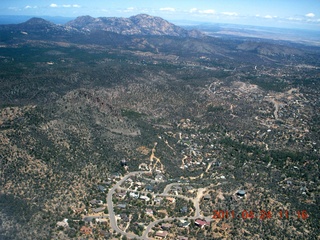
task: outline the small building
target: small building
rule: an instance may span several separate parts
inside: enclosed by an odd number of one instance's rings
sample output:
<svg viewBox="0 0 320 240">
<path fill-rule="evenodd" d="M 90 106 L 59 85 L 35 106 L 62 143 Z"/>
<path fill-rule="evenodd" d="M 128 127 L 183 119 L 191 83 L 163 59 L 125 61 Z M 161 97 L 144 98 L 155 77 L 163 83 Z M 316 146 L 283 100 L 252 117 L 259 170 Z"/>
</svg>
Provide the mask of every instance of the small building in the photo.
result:
<svg viewBox="0 0 320 240">
<path fill-rule="evenodd" d="M 106 190 L 106 188 L 104 186 L 100 185 L 98 185 L 97 189 L 102 192 L 105 192 Z"/>
<path fill-rule="evenodd" d="M 146 209 L 146 214 L 149 215 L 153 215 L 153 210 L 151 209 Z"/>
<path fill-rule="evenodd" d="M 147 196 L 141 195 L 143 196 L 140 196 L 140 199 L 147 201 L 145 202 L 150 201 L 150 198 Z"/>
<path fill-rule="evenodd" d="M 204 226 L 209 226 L 210 224 L 210 223 L 204 220 L 198 219 L 196 221 L 195 219 L 195 224 L 201 228 L 206 227 Z"/>
<path fill-rule="evenodd" d="M 154 197 L 154 201 L 157 205 L 161 205 L 160 204 L 162 200 L 162 198 L 160 197 L 156 197 L 155 199 Z"/>
<path fill-rule="evenodd" d="M 111 179 L 115 179 L 113 180 L 120 179 L 121 178 L 121 174 L 119 173 L 114 173 L 111 175 Z"/>
<path fill-rule="evenodd" d="M 161 226 L 162 229 L 165 230 L 169 230 L 172 226 L 172 224 L 168 223 L 163 223 Z"/>
<path fill-rule="evenodd" d="M 92 233 L 92 229 L 90 227 L 82 226 L 80 229 L 80 233 L 87 235 L 91 235 Z"/>
<path fill-rule="evenodd" d="M 91 206 L 97 205 L 101 205 L 104 203 L 100 200 L 98 200 L 94 199 L 88 202 L 92 205 Z"/>
<path fill-rule="evenodd" d="M 207 200 L 211 200 L 211 198 L 210 194 L 206 194 L 204 197 L 204 200 L 209 201 Z"/>
<path fill-rule="evenodd" d="M 95 218 L 97 224 L 98 223 L 102 223 L 106 224 L 108 221 L 106 218 Z"/>
<path fill-rule="evenodd" d="M 164 176 L 163 175 L 159 173 L 159 175 L 158 173 L 155 177 L 155 181 L 164 181 Z"/>
<path fill-rule="evenodd" d="M 121 212 L 120 217 L 124 222 L 129 222 L 129 218 L 127 214 L 123 213 L 122 214 Z"/>
<path fill-rule="evenodd" d="M 221 166 L 221 162 L 220 161 L 216 161 L 214 164 L 214 166 L 219 167 Z"/>
<path fill-rule="evenodd" d="M 129 195 L 131 197 L 137 199 L 139 198 L 139 194 L 134 192 L 130 192 Z"/>
<path fill-rule="evenodd" d="M 109 232 L 102 230 L 99 231 L 99 236 L 104 237 L 104 239 L 110 239 L 111 238 L 111 234 Z"/>
<path fill-rule="evenodd" d="M 181 213 L 187 213 L 188 211 L 188 207 L 187 206 L 183 206 L 180 210 Z"/>
<path fill-rule="evenodd" d="M 125 159 L 122 159 L 120 162 L 121 166 L 127 166 L 127 163 Z"/>
<path fill-rule="evenodd" d="M 159 214 L 163 214 L 165 217 L 166 219 L 168 217 L 168 213 L 166 209 L 161 209 L 157 211 Z"/>
<path fill-rule="evenodd" d="M 125 209 L 126 208 L 126 204 L 118 204 L 117 207 L 121 209 Z"/>
<path fill-rule="evenodd" d="M 155 235 L 155 238 L 158 239 L 166 239 L 166 238 L 168 234 L 168 232 L 166 231 L 157 231 Z"/>
<path fill-rule="evenodd" d="M 246 191 L 244 190 L 238 190 L 238 192 L 236 193 L 238 197 L 242 197 L 240 198 L 245 197 L 246 193 Z"/>
<path fill-rule="evenodd" d="M 146 191 L 152 192 L 153 190 L 153 186 L 152 185 L 148 185 L 145 187 Z"/>
<path fill-rule="evenodd" d="M 57 228 L 58 227 L 68 228 L 69 227 L 68 220 L 69 219 L 64 219 L 63 221 L 57 222 L 56 226 L 57 224 Z"/>
<path fill-rule="evenodd" d="M 178 186 L 173 186 L 172 190 L 173 188 L 173 190 L 178 192 L 182 192 L 182 187 Z"/>
<path fill-rule="evenodd" d="M 93 212 L 96 213 L 103 212 L 105 209 L 105 207 L 99 207 L 101 208 L 97 208 L 93 209 Z"/>
<path fill-rule="evenodd" d="M 167 200 L 171 203 L 175 203 L 176 199 L 172 197 L 166 197 Z"/>
<path fill-rule="evenodd" d="M 188 237 L 182 236 L 177 236 L 177 239 L 180 240 L 188 240 Z"/>
<path fill-rule="evenodd" d="M 134 185 L 138 187 L 141 187 L 143 184 L 140 182 L 135 182 L 135 184 Z"/>
<path fill-rule="evenodd" d="M 124 200 L 126 196 L 126 192 L 119 192 L 118 194 L 117 192 L 117 197 L 123 200 L 123 198 Z"/>
<path fill-rule="evenodd" d="M 187 228 L 190 224 L 191 223 L 185 220 L 180 220 L 180 223 L 177 225 L 180 227 Z"/>
</svg>

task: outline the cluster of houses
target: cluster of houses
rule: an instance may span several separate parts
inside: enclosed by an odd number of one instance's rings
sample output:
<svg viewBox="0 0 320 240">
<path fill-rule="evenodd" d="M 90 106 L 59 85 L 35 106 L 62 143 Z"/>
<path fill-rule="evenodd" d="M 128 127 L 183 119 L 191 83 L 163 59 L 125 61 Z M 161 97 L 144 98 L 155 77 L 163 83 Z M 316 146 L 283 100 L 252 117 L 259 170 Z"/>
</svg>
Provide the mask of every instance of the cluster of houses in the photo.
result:
<svg viewBox="0 0 320 240">
<path fill-rule="evenodd" d="M 155 239 L 167 239 L 167 238 L 170 234 L 170 229 L 174 227 L 174 225 L 170 223 L 162 223 L 160 227 L 162 229 L 157 230 L 155 233 Z M 210 222 L 205 221 L 207 220 L 200 219 L 196 219 L 195 221 L 195 225 L 201 228 L 203 228 L 206 226 L 210 226 Z M 184 228 L 188 228 L 190 226 L 190 222 L 186 220 L 180 220 L 178 224 L 178 227 Z M 186 236 L 176 236 L 175 239 L 182 240 L 187 240 L 190 239 Z"/>
</svg>

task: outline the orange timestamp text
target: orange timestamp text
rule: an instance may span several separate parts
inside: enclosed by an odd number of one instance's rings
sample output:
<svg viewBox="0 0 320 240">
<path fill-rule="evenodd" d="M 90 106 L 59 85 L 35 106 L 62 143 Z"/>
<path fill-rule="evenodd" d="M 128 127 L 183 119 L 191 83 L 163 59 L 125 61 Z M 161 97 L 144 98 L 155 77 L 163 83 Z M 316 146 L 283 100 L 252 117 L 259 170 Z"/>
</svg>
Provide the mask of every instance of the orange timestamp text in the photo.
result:
<svg viewBox="0 0 320 240">
<path fill-rule="evenodd" d="M 250 211 L 246 210 L 241 211 L 243 212 L 237 213 L 233 210 L 214 210 L 213 213 L 212 219 L 235 219 L 239 218 L 246 219 L 258 219 L 263 220 L 270 219 L 275 217 L 279 219 L 285 219 L 294 218 L 298 219 L 305 220 L 309 217 L 309 215 L 306 210 L 301 210 L 289 213 L 289 211 L 287 210 L 280 210 L 276 212 L 268 211 L 264 210 L 260 210 L 260 212 L 255 212 L 251 210 Z"/>
</svg>

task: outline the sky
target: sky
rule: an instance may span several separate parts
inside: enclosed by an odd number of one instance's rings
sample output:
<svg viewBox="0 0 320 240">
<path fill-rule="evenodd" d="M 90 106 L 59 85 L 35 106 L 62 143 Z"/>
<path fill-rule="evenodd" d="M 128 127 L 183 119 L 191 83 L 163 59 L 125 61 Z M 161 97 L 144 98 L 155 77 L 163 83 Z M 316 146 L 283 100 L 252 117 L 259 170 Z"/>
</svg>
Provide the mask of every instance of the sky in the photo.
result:
<svg viewBox="0 0 320 240">
<path fill-rule="evenodd" d="M 0 15 L 56 16 L 71 17 L 75 17 L 85 15 L 89 15 L 93 17 L 127 17 L 141 13 L 159 16 L 170 21 L 175 22 L 183 20 L 212 23 L 220 23 L 243 24 L 248 25 L 307 29 L 320 30 L 320 0 L 162 0 L 158 1 L 152 0 L 0 0 Z"/>
</svg>

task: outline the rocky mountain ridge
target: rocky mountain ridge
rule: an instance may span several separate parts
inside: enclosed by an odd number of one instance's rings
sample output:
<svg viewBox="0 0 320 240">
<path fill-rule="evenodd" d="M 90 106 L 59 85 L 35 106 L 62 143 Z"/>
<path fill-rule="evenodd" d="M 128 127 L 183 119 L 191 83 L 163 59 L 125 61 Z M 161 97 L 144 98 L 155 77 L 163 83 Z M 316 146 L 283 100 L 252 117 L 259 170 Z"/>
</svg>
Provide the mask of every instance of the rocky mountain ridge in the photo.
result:
<svg viewBox="0 0 320 240">
<path fill-rule="evenodd" d="M 186 30 L 167 21 L 159 17 L 156 17 L 145 14 L 140 14 L 129 18 L 109 17 L 102 17 L 96 18 L 89 16 L 81 16 L 63 25 L 58 25 L 44 19 L 34 17 L 23 23 L 17 24 L 0 25 L 0 30 L 14 30 L 27 33 L 40 32 L 62 32 L 71 33 L 69 32 L 82 33 L 99 32 L 99 31 L 116 33 L 123 35 L 144 35 L 167 36 L 184 37 L 182 38 L 190 37 L 199 38 L 205 36 L 200 31 L 194 30 Z"/>
<path fill-rule="evenodd" d="M 129 18 L 107 17 L 103 17 L 95 18 L 88 16 L 81 16 L 72 21 L 68 22 L 65 26 L 74 28 L 80 30 L 89 31 L 93 31 L 102 30 L 116 33 L 126 35 L 163 35 L 167 36 L 190 37 L 200 37 L 204 35 L 201 32 L 192 30 L 190 31 L 186 30 L 167 21 L 159 17 L 156 17 L 145 14 L 139 14 Z"/>
</svg>

